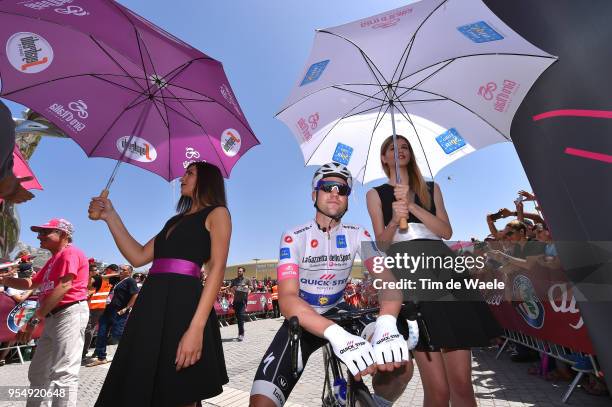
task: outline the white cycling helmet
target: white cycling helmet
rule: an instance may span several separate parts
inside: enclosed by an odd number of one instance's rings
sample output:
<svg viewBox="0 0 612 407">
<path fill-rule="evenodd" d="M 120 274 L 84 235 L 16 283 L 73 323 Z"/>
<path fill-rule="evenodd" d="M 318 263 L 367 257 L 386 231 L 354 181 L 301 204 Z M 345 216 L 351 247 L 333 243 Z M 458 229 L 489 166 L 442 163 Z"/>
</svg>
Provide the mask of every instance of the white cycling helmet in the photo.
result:
<svg viewBox="0 0 612 407">
<path fill-rule="evenodd" d="M 352 176 L 350 172 L 346 166 L 342 164 L 334 162 L 330 162 L 319 167 L 314 174 L 312 181 L 312 190 L 316 189 L 318 182 L 322 179 L 329 177 L 335 176 L 343 179 L 347 182 L 348 186 L 352 189 Z"/>
</svg>

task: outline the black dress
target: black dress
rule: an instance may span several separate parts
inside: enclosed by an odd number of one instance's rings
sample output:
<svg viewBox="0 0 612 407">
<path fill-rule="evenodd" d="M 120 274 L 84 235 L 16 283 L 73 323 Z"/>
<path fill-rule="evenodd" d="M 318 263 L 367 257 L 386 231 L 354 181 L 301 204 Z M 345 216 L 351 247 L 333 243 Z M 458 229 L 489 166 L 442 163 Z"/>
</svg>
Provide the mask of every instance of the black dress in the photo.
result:
<svg viewBox="0 0 612 407">
<path fill-rule="evenodd" d="M 179 342 L 189 326 L 198 304 L 203 287 L 199 279 L 191 276 L 169 273 L 152 274 L 145 280 L 129 318 L 97 402 L 95 406 L 122 407 L 157 406 L 162 407 L 179 406 L 215 396 L 222 392 L 222 386 L 228 382 L 217 316 L 212 308 L 204 330 L 202 356 L 196 364 L 176 372 L 175 359 Z M 154 239 L 154 258 L 171 258 L 188 260 L 202 266 L 210 257 L 210 235 L 203 224 L 214 207 L 208 207 L 191 215 L 177 216 L 170 219 L 160 233 Z"/>
<path fill-rule="evenodd" d="M 446 269 L 438 270 L 427 269 L 427 276 L 435 281 L 445 282 L 451 278 L 462 283 L 462 288 L 455 290 L 409 290 L 406 296 L 414 295 L 421 301 L 406 301 L 405 306 L 411 316 L 420 311 L 422 317 L 417 320 L 419 324 L 419 341 L 415 350 L 424 351 L 440 351 L 440 349 L 464 349 L 491 345 L 490 340 L 504 333 L 478 291 L 465 288 L 465 279 L 470 277 Z M 422 254 L 428 256 L 455 257 L 454 253 L 442 240 L 416 239 L 409 242 L 399 242 L 392 244 L 386 254 L 390 256 L 406 253 L 416 256 Z M 387 183 L 375 188 L 381 200 L 385 226 L 392 220 L 392 203 L 395 199 L 392 186 Z M 431 213 L 435 215 L 436 211 L 433 195 L 434 183 L 429 181 L 427 185 L 431 199 Z M 413 274 L 403 272 L 402 277 L 409 276 L 414 279 L 425 277 L 424 270 L 418 270 Z M 423 223 L 410 212 L 408 223 Z M 419 197 L 415 194 L 415 203 L 422 206 Z"/>
</svg>

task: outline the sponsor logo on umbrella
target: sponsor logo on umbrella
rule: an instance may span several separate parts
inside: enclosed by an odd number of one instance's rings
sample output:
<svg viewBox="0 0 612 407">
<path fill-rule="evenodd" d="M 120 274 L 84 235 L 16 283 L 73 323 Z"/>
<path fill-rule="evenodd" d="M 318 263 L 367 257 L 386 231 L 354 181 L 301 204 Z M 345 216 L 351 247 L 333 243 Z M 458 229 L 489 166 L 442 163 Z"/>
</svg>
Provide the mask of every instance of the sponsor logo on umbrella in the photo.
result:
<svg viewBox="0 0 612 407">
<path fill-rule="evenodd" d="M 229 103 L 240 116 L 242 116 L 242 114 L 234 97 L 230 89 L 226 84 L 222 84 L 219 89 L 221 94 L 225 100 Z"/>
<path fill-rule="evenodd" d="M 315 113 L 309 116 L 307 120 L 303 117 L 298 120 L 297 125 L 298 129 L 299 129 L 304 141 L 309 141 L 312 137 L 311 130 L 315 130 L 318 126 L 318 123 L 320 119 L 319 113 L 315 111 Z"/>
<path fill-rule="evenodd" d="M 338 143 L 332 158 L 332 161 L 336 162 L 341 164 L 348 165 L 349 162 L 353 153 L 353 148 L 349 146 L 342 143 Z"/>
<path fill-rule="evenodd" d="M 440 146 L 447 155 L 452 153 L 466 146 L 466 142 L 456 129 L 452 128 L 435 138 Z"/>
<path fill-rule="evenodd" d="M 322 75 L 330 60 L 325 60 L 312 64 L 307 71 L 307 72 L 300 85 L 301 86 L 317 81 Z"/>
<path fill-rule="evenodd" d="M 64 107 L 64 105 L 58 103 L 54 103 L 46 109 L 51 112 L 59 119 L 65 122 L 70 128 L 76 132 L 80 132 L 86 128 L 86 124 L 78 119 L 87 119 L 89 115 L 87 104 L 82 100 L 79 100 L 68 103 L 68 108 Z"/>
<path fill-rule="evenodd" d="M 505 38 L 495 30 L 487 23 L 483 21 L 473 23 L 464 25 L 456 28 L 466 37 L 475 43 L 480 43 L 503 40 Z"/>
<path fill-rule="evenodd" d="M 87 119 L 88 117 L 87 106 L 84 101 L 80 100 L 75 101 L 77 102 L 71 102 L 68 104 L 68 108 L 73 111 L 77 113 L 78 116 L 83 119 Z"/>
<path fill-rule="evenodd" d="M 199 161 L 200 155 L 199 151 L 198 151 L 192 147 L 186 147 L 185 156 L 187 160 L 183 162 L 183 166 L 185 169 L 191 164 L 195 162 Z"/>
<path fill-rule="evenodd" d="M 131 141 L 129 141 L 130 136 L 124 136 L 117 140 L 116 147 L 121 154 L 125 149 L 125 157 L 139 162 L 148 163 L 155 161 L 157 157 L 157 153 L 154 147 L 147 140 L 137 137 L 133 137 Z"/>
<path fill-rule="evenodd" d="M 50 44 L 42 37 L 36 34 L 27 32 L 20 32 L 11 36 L 7 42 L 6 47 L 6 51 L 9 61 L 14 68 L 20 72 L 31 74 L 42 72 L 52 63 L 53 57 L 53 50 Z"/>
<path fill-rule="evenodd" d="M 391 27 L 397 25 L 400 21 L 402 17 L 412 13 L 413 9 L 409 7 L 401 9 L 386 15 L 378 16 L 364 20 L 360 24 L 361 28 L 382 29 Z"/>
<path fill-rule="evenodd" d="M 44 0 L 40 1 L 28 1 L 21 3 L 24 6 L 36 10 L 41 11 L 50 8 L 55 7 L 54 10 L 56 13 L 68 15 L 83 16 L 91 14 L 86 11 L 80 6 L 76 5 L 70 5 L 63 8 L 61 7 L 67 4 L 72 4 L 74 0 Z"/>
<path fill-rule="evenodd" d="M 221 146 L 224 153 L 229 157 L 233 157 L 239 152 L 241 145 L 241 138 L 239 133 L 234 129 L 227 129 L 222 133 L 221 140 Z"/>
<path fill-rule="evenodd" d="M 90 15 L 88 14 L 91 14 L 81 7 L 76 5 L 71 5 L 64 8 L 58 8 L 54 9 L 55 12 L 61 14 L 78 16 L 80 17 Z"/>
<path fill-rule="evenodd" d="M 504 80 L 498 93 L 497 91 L 499 87 L 496 83 L 492 81 L 483 86 L 480 87 L 478 91 L 478 95 L 482 96 L 485 100 L 490 101 L 494 100 L 494 110 L 502 113 L 506 112 L 512 100 L 512 98 L 520 86 L 515 81 L 509 80 Z"/>
</svg>

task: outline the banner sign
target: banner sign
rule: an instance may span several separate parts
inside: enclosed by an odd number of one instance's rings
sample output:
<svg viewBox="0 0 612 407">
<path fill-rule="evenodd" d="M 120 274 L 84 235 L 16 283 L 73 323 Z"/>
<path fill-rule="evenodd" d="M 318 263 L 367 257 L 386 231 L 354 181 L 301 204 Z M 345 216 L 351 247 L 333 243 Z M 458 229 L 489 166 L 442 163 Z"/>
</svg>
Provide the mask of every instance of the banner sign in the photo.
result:
<svg viewBox="0 0 612 407">
<path fill-rule="evenodd" d="M 31 297 L 25 301 L 18 304 L 10 297 L 4 293 L 0 293 L 0 342 L 7 342 L 14 341 L 17 333 L 22 326 L 25 325 L 35 312 L 37 303 L 36 299 Z M 41 336 L 44 325 L 44 321 L 35 329 L 33 337 L 35 339 Z"/>
<path fill-rule="evenodd" d="M 533 263 L 529 270 L 506 265 L 503 272 L 504 289 L 494 289 L 481 291 L 495 317 L 503 328 L 521 333 L 590 354 L 595 352 L 581 314 L 572 291 L 572 285 L 567 279 L 564 272 L 560 270 L 551 270 Z M 492 281 L 494 277 L 500 279 L 500 272 L 486 273 Z"/>
<path fill-rule="evenodd" d="M 269 293 L 249 293 L 247 301 L 247 305 L 245 311 L 247 313 L 263 313 L 273 310 L 271 294 Z M 230 295 L 228 296 L 220 296 L 214 304 L 215 311 L 218 316 L 232 316 L 235 312 L 232 303 L 234 298 Z"/>
</svg>

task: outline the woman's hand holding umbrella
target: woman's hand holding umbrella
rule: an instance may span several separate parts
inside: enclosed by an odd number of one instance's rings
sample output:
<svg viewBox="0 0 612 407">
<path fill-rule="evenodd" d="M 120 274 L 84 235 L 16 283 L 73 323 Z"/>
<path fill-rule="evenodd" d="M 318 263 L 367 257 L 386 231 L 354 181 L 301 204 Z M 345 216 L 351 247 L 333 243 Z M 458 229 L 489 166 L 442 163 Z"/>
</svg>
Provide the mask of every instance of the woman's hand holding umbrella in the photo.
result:
<svg viewBox="0 0 612 407">
<path fill-rule="evenodd" d="M 101 219 L 106 221 L 108 219 L 115 213 L 115 211 L 111 201 L 103 195 L 96 197 L 92 198 L 89 207 L 88 212 L 90 219 L 95 220 Z"/>
<path fill-rule="evenodd" d="M 402 219 L 405 223 L 409 213 L 408 208 L 408 202 L 404 200 L 398 200 L 392 203 L 393 214 L 392 221 L 394 224 L 399 225 L 400 230 L 402 229 L 401 227 Z"/>
<path fill-rule="evenodd" d="M 398 222 L 400 230 L 406 230 L 408 227 L 407 221 L 408 217 L 409 190 L 409 185 L 398 184 L 394 186 L 394 194 L 396 201 L 400 201 L 405 203 L 405 209 L 406 213 L 405 216 L 401 217 Z M 403 205 L 402 208 L 403 211 Z"/>
</svg>

